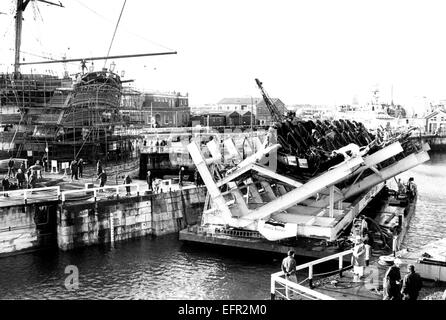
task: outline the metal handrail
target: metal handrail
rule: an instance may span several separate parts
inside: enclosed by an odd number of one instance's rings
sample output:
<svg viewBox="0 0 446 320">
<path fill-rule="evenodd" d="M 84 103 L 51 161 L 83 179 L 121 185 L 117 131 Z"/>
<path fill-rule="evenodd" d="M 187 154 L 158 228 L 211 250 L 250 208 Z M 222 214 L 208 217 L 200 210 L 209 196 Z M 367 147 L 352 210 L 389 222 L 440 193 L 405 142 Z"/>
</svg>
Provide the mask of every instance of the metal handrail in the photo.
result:
<svg viewBox="0 0 446 320">
<path fill-rule="evenodd" d="M 276 293 L 276 282 L 286 286 L 305 293 L 318 299 L 329 300 L 336 300 L 333 298 L 322 294 L 314 290 L 313 289 L 313 284 L 312 282 L 314 273 L 313 272 L 313 268 L 314 266 L 331 260 L 338 259 L 339 263 L 338 270 L 341 276 L 344 268 L 343 265 L 343 261 L 344 257 L 353 253 L 353 248 L 345 251 L 338 253 L 325 257 L 303 264 L 296 266 L 296 272 L 304 269 L 308 268 L 308 279 L 310 288 L 305 287 L 301 285 L 284 278 L 285 274 L 282 270 L 271 275 L 271 296 L 274 297 Z"/>
<path fill-rule="evenodd" d="M 9 195 L 15 196 L 18 195 L 23 194 L 23 198 L 26 205 L 28 199 L 28 195 L 36 192 L 43 191 L 56 190 L 57 196 L 59 200 L 60 194 L 61 196 L 60 186 L 51 186 L 49 187 L 34 188 L 28 189 L 21 189 L 9 191 L 5 191 L 4 193 L 6 193 Z"/>
<path fill-rule="evenodd" d="M 64 191 L 61 194 L 61 198 L 62 202 L 66 202 L 66 195 L 69 194 L 79 193 L 84 192 L 84 193 L 89 192 L 93 192 L 93 195 L 96 202 L 97 196 L 97 192 L 103 190 L 110 189 L 114 189 L 116 193 L 116 195 L 119 195 L 119 189 L 123 188 L 124 187 L 136 187 L 137 191 L 137 196 L 141 195 L 140 194 L 140 185 L 138 184 L 121 184 L 123 185 L 118 185 L 108 186 L 93 188 L 88 188 L 72 190 Z"/>
<path fill-rule="evenodd" d="M 336 300 L 336 299 L 327 295 L 318 292 L 302 285 L 281 277 L 272 277 L 271 282 L 271 293 L 273 298 L 278 294 L 283 297 L 289 299 L 287 292 L 285 294 L 281 293 L 279 289 L 276 287 L 276 283 L 281 284 L 285 291 L 291 291 L 299 295 L 312 300 Z"/>
</svg>

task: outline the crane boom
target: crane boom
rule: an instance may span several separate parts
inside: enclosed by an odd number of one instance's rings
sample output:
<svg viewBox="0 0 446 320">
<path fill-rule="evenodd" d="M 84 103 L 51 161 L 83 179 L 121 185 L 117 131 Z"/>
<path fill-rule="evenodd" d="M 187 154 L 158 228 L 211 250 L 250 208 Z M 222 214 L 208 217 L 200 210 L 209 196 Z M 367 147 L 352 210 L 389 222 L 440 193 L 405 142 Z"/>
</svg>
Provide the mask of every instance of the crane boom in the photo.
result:
<svg viewBox="0 0 446 320">
<path fill-rule="evenodd" d="M 272 100 L 265 91 L 260 80 L 256 78 L 255 80 L 257 85 L 259 88 L 262 94 L 262 96 L 269 111 L 270 112 L 274 122 L 281 122 L 285 119 L 283 114 L 279 111 L 277 107 L 273 102 Z"/>
</svg>

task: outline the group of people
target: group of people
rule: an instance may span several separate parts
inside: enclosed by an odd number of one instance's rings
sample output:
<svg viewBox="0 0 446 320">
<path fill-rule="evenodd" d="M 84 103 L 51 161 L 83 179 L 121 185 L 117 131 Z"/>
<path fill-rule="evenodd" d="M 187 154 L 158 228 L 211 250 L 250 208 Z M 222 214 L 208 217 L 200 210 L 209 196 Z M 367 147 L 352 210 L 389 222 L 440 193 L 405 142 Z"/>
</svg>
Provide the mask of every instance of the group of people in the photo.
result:
<svg viewBox="0 0 446 320">
<path fill-rule="evenodd" d="M 72 182 L 74 177 L 75 180 L 78 180 L 83 177 L 83 173 L 84 163 L 82 158 L 78 159 L 74 159 L 70 164 L 71 180 Z"/>
<path fill-rule="evenodd" d="M 420 291 L 422 287 L 422 282 L 421 278 L 419 274 L 415 272 L 415 268 L 413 264 L 409 264 L 407 267 L 407 273 L 402 280 L 399 266 L 400 262 L 399 259 L 395 259 L 394 265 L 390 266 L 385 275 L 384 280 L 384 293 L 383 300 L 417 300 Z"/>
<path fill-rule="evenodd" d="M 149 191 L 153 191 L 157 193 L 159 189 L 160 179 L 154 179 L 150 170 L 148 170 L 146 176 L 146 180 L 148 188 Z M 184 167 L 182 166 L 179 171 L 178 176 L 178 180 L 180 188 L 181 187 L 183 187 L 185 182 L 185 175 L 186 171 Z M 202 179 L 200 174 L 197 169 L 195 169 L 194 176 L 195 185 L 198 186 L 202 186 L 204 183 Z"/>
<path fill-rule="evenodd" d="M 11 157 L 8 162 L 8 173 L 3 177 L 2 181 L 3 197 L 9 197 L 8 191 L 18 189 L 35 188 L 38 179 L 42 178 L 42 171 L 45 168 L 41 165 L 39 160 L 37 160 L 35 165 L 31 167 L 27 168 L 25 161 L 21 161 L 19 168 L 16 169 L 16 164 L 13 158 Z M 15 182 L 12 181 L 15 180 Z"/>
<path fill-rule="evenodd" d="M 398 259 L 395 259 L 393 265 L 389 267 L 389 268 L 385 274 L 383 282 L 383 300 L 417 300 L 422 286 L 422 281 L 420 275 L 415 271 L 415 267 L 412 263 L 407 266 L 407 274 L 402 278 L 399 266 L 402 262 Z M 367 242 L 358 240 L 353 250 L 353 255 L 352 262 L 354 275 L 360 277 L 364 276 L 364 267 L 369 265 L 369 262 L 371 249 Z M 284 274 L 286 279 L 297 282 L 296 268 L 297 264 L 294 255 L 294 251 L 290 250 L 282 262 L 281 269 Z M 286 288 L 286 296 L 289 298 L 288 288 Z"/>
<path fill-rule="evenodd" d="M 411 176 L 406 184 L 402 184 L 401 179 L 398 179 L 397 183 L 398 189 L 398 193 L 401 194 L 406 194 L 409 200 L 412 201 L 416 197 L 417 193 L 417 187 L 415 183 L 414 182 L 414 178 L 412 177 Z"/>
</svg>

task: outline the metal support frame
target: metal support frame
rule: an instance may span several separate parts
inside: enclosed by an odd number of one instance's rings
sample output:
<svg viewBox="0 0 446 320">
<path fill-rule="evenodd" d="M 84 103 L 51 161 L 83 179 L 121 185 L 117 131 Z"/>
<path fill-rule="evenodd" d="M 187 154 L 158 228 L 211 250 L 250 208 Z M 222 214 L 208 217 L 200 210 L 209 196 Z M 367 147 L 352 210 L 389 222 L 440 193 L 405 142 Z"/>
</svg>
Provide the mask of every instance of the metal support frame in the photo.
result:
<svg viewBox="0 0 446 320">
<path fill-rule="evenodd" d="M 334 217 L 334 186 L 330 186 L 329 189 L 329 217 L 332 218 Z"/>
</svg>

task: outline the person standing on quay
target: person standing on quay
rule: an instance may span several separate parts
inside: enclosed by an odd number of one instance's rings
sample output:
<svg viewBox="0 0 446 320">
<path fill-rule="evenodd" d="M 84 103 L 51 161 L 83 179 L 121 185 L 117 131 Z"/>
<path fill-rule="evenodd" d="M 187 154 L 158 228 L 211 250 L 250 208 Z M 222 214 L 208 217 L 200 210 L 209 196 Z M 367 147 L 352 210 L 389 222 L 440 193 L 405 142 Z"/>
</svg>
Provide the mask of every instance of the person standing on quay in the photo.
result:
<svg viewBox="0 0 446 320">
<path fill-rule="evenodd" d="M 42 164 L 44 172 L 47 172 L 47 164 L 48 160 L 47 155 L 48 154 L 44 153 L 41 160 L 42 160 Z"/>
<path fill-rule="evenodd" d="M 96 180 L 100 180 L 100 186 L 98 187 L 104 187 L 107 180 L 107 176 L 105 171 L 102 171 L 99 176 L 98 176 Z"/>
<path fill-rule="evenodd" d="M 26 166 L 25 161 L 22 161 L 21 165 L 20 166 L 21 171 L 22 169 L 22 173 L 25 173 L 26 171 Z"/>
<path fill-rule="evenodd" d="M 28 181 L 29 187 L 30 189 L 35 188 L 37 180 L 37 173 L 36 171 L 32 171 L 32 173 L 30 169 L 27 170 L 30 172 L 30 173 Z"/>
<path fill-rule="evenodd" d="M 400 289 L 401 275 L 399 265 L 400 263 L 400 259 L 396 259 L 393 265 L 389 267 L 384 277 L 385 284 L 383 300 L 401 300 Z"/>
<path fill-rule="evenodd" d="M 132 182 L 132 180 L 128 174 L 127 174 L 124 180 L 124 184 L 131 184 Z M 130 186 L 126 186 L 126 196 L 130 196 L 131 195 L 130 190 L 131 189 Z"/>
<path fill-rule="evenodd" d="M 83 160 L 81 157 L 78 161 L 78 177 L 81 178 L 83 177 Z"/>
<path fill-rule="evenodd" d="M 282 263 L 281 268 L 285 275 L 286 279 L 292 281 L 292 276 L 297 284 L 296 266 L 297 266 L 294 256 L 295 252 L 293 250 L 289 250 L 287 255 L 288 256 L 283 259 Z M 286 288 L 286 297 L 289 298 L 289 294 L 288 285 Z"/>
<path fill-rule="evenodd" d="M 406 274 L 403 280 L 403 283 L 401 293 L 403 296 L 403 300 L 417 300 L 420 291 L 422 287 L 422 282 L 421 278 L 419 274 L 415 272 L 415 268 L 414 265 L 410 264 L 408 266 L 408 274 Z"/>
<path fill-rule="evenodd" d="M 11 175 L 14 176 L 14 161 L 12 157 L 10 157 L 8 164 L 8 178 L 11 178 Z"/>
<path fill-rule="evenodd" d="M 148 190 L 151 191 L 152 189 L 152 182 L 151 171 L 149 170 L 148 169 L 147 174 L 146 180 L 148 185 Z"/>
<path fill-rule="evenodd" d="M 78 167 L 76 159 L 75 159 L 71 162 L 70 166 L 71 174 L 71 181 L 73 181 L 73 176 L 77 181 L 78 179 Z"/>
<path fill-rule="evenodd" d="M 21 168 L 19 168 L 17 173 L 16 176 L 18 187 L 19 189 L 23 189 L 26 181 L 25 173 L 23 172 Z"/>
<path fill-rule="evenodd" d="M 100 160 L 98 160 L 97 163 L 97 176 L 99 177 L 100 175 L 103 171 L 102 164 Z"/>
<path fill-rule="evenodd" d="M 181 167 L 179 173 L 179 186 L 181 187 L 183 186 L 184 176 L 184 169 L 185 171 L 184 167 Z"/>
<path fill-rule="evenodd" d="M 3 196 L 5 197 L 9 197 L 7 190 L 8 192 L 10 185 L 10 183 L 8 177 L 4 176 L 3 180 L 2 180 Z"/>
</svg>

